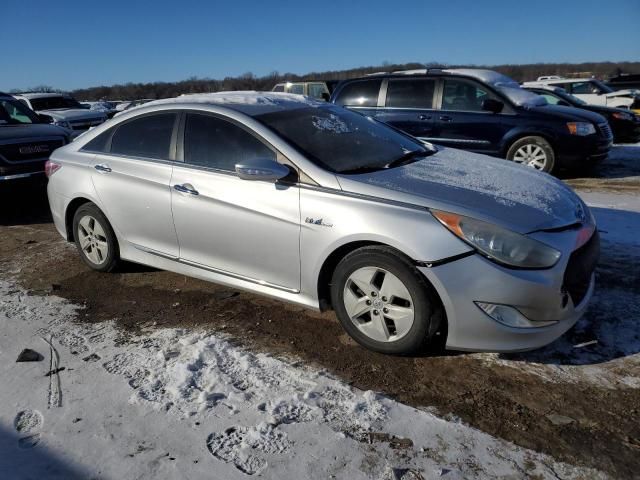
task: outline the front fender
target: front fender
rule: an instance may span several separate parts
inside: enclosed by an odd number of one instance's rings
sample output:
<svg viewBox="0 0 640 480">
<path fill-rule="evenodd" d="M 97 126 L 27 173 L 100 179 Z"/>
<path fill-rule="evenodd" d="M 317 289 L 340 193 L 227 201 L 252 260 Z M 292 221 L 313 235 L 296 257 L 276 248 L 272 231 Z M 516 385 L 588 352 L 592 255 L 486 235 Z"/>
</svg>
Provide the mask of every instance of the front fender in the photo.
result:
<svg viewBox="0 0 640 480">
<path fill-rule="evenodd" d="M 460 240 L 442 226 L 429 212 L 426 208 L 396 205 L 381 200 L 350 196 L 337 192 L 308 189 L 301 189 L 301 226 L 300 245 L 302 284 L 301 288 L 303 292 L 315 296 L 317 291 L 317 282 L 324 263 L 335 251 L 346 245 L 358 242 L 377 243 L 390 246 L 417 262 L 433 262 L 469 252 L 473 249 Z"/>
</svg>

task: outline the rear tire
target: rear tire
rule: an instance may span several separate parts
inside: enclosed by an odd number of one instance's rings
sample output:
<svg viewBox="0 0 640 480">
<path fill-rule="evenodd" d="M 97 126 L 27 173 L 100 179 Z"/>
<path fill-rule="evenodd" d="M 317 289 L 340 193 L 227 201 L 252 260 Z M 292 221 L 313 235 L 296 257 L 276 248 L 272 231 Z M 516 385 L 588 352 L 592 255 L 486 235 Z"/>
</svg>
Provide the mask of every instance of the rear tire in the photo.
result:
<svg viewBox="0 0 640 480">
<path fill-rule="evenodd" d="M 79 207 L 74 215 L 73 224 L 74 239 L 82 260 L 92 269 L 102 272 L 111 272 L 119 265 L 119 248 L 116 236 L 109 222 L 99 208 L 94 203 L 86 203 Z"/>
<path fill-rule="evenodd" d="M 539 136 L 527 136 L 515 141 L 508 150 L 506 157 L 510 160 L 525 166 L 528 166 L 544 172 L 551 173 L 555 167 L 555 154 L 553 149 L 547 140 Z"/>
<path fill-rule="evenodd" d="M 358 249 L 345 256 L 337 266 L 333 274 L 331 288 L 332 303 L 338 318 L 346 332 L 358 343 L 371 350 L 388 354 L 409 354 L 423 350 L 440 326 L 441 312 L 440 302 L 425 278 L 414 266 L 411 261 L 399 255 L 392 248 L 381 246 L 371 246 Z"/>
</svg>

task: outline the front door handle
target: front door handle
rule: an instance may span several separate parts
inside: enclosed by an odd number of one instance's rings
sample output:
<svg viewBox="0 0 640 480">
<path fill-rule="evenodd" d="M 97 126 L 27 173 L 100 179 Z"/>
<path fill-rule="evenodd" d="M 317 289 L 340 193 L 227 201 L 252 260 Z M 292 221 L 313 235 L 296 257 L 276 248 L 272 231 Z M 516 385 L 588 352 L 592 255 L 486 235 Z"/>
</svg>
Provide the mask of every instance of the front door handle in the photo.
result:
<svg viewBox="0 0 640 480">
<path fill-rule="evenodd" d="M 430 115 L 426 115 L 422 114 L 424 115 L 419 115 L 419 120 L 430 120 L 431 118 L 431 116 Z"/>
<path fill-rule="evenodd" d="M 192 195 L 199 195 L 199 193 L 192 185 L 187 183 L 188 184 L 177 184 L 173 186 L 173 189 L 177 191 L 182 193 L 186 193 Z"/>
<path fill-rule="evenodd" d="M 108 173 L 112 171 L 111 167 L 110 167 L 106 164 L 96 164 L 94 167 L 96 170 L 102 173 Z"/>
<path fill-rule="evenodd" d="M 447 115 L 443 115 L 439 117 L 440 120 L 444 122 L 450 122 L 452 119 L 453 118 Z"/>
</svg>

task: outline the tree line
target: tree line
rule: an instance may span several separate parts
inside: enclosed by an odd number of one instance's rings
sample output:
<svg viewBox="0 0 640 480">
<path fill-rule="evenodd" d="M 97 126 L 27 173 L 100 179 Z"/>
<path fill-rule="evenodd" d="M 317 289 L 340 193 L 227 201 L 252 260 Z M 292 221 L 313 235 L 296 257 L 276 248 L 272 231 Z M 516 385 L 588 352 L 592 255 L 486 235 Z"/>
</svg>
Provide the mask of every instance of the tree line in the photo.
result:
<svg viewBox="0 0 640 480">
<path fill-rule="evenodd" d="M 343 80 L 382 71 L 389 71 L 426 68 L 486 68 L 500 72 L 520 82 L 534 80 L 541 75 L 578 76 L 593 76 L 604 80 L 622 73 L 640 73 L 640 62 L 591 62 L 575 64 L 563 63 L 512 64 L 486 66 L 464 65 L 448 65 L 440 63 L 417 63 L 395 64 L 385 62 L 381 65 L 330 71 L 312 72 L 302 75 L 291 73 L 280 73 L 276 71 L 264 76 L 257 76 L 249 72 L 236 77 L 226 77 L 222 79 L 202 78 L 192 77 L 185 80 L 174 82 L 129 83 L 109 86 L 101 86 L 79 89 L 69 92 L 76 98 L 82 101 L 112 100 L 153 99 L 176 97 L 182 94 L 237 90 L 251 90 L 264 91 L 271 90 L 275 84 L 288 81 L 331 80 Z M 42 85 L 29 90 L 31 91 L 59 91 L 54 88 Z"/>
</svg>

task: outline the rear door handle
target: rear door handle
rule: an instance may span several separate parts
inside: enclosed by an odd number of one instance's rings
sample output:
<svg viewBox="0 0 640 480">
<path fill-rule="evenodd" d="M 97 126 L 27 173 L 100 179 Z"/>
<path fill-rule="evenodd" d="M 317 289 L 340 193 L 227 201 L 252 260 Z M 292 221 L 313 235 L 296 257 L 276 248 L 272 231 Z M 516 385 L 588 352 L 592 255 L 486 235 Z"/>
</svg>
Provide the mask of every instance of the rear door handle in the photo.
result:
<svg viewBox="0 0 640 480">
<path fill-rule="evenodd" d="M 443 115 L 439 117 L 440 120 L 444 122 L 450 122 L 452 119 L 452 117 L 445 115 Z"/>
<path fill-rule="evenodd" d="M 173 186 L 173 189 L 177 191 L 182 193 L 186 193 L 192 195 L 199 195 L 199 193 L 196 189 L 195 190 L 191 184 L 177 184 Z"/>
<path fill-rule="evenodd" d="M 96 164 L 94 167 L 96 170 L 102 173 L 108 173 L 112 171 L 111 167 L 110 167 L 106 164 Z"/>
<path fill-rule="evenodd" d="M 429 115 L 425 115 L 423 114 L 418 116 L 419 120 L 430 120 L 432 117 Z"/>
</svg>

